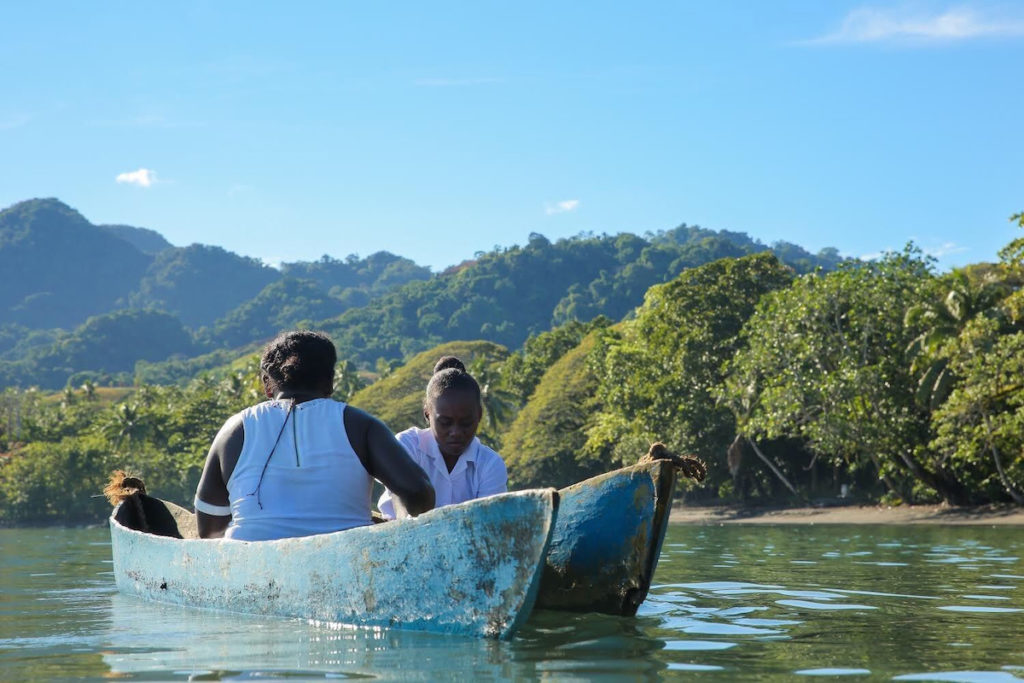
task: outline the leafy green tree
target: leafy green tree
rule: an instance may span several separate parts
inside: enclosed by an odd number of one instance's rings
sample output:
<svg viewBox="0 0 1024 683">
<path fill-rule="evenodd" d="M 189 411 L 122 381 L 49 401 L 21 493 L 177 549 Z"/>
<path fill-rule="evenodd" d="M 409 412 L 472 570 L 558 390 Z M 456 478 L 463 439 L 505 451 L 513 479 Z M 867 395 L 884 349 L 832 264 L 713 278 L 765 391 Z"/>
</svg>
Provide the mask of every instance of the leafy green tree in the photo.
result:
<svg viewBox="0 0 1024 683">
<path fill-rule="evenodd" d="M 910 498 L 914 480 L 951 502 L 967 502 L 968 492 L 952 471 L 939 462 L 928 463 L 922 449 L 927 440 L 929 413 L 915 402 L 915 381 L 904 358 L 904 350 L 923 330 L 904 326 L 905 311 L 929 300 L 930 266 L 912 249 L 899 254 L 889 254 L 878 262 L 847 265 L 828 275 L 808 274 L 795 281 L 792 286 L 769 295 L 744 327 L 745 346 L 729 364 L 725 396 L 738 419 L 737 432 L 753 439 L 798 438 L 817 456 L 851 472 L 870 465 L 894 494 Z"/>
<path fill-rule="evenodd" d="M 954 352 L 950 356 L 951 367 L 961 380 L 948 398 L 932 415 L 936 435 L 930 446 L 969 484 L 976 497 L 997 500 L 1007 498 L 1024 505 L 1024 330 L 1003 334 L 998 321 L 978 317 L 959 335 Z"/>
<path fill-rule="evenodd" d="M 716 487 L 726 476 L 721 462 L 735 431 L 735 420 L 728 407 L 718 402 L 715 391 L 723 380 L 722 365 L 739 351 L 746 341 L 738 333 L 764 294 L 788 285 L 793 273 L 770 254 L 764 253 L 736 259 L 724 259 L 688 270 L 669 283 L 650 288 L 635 320 L 623 323 L 620 334 L 606 335 L 596 357 L 600 381 L 598 398 L 601 408 L 588 432 L 587 450 L 593 453 L 611 452 L 613 463 L 632 463 L 655 441 L 664 441 L 673 450 L 697 454 L 709 463 L 711 484 Z"/>
<path fill-rule="evenodd" d="M 55 443 L 39 442 L 28 445 L 10 456 L 8 462 L 0 467 L 0 498 L 5 504 L 0 510 L 0 520 L 10 523 L 24 523 L 57 522 L 68 523 L 99 519 L 109 510 L 105 500 L 93 496 L 102 489 L 108 474 L 109 452 L 104 441 L 95 437 L 86 436 L 65 439 Z"/>
</svg>

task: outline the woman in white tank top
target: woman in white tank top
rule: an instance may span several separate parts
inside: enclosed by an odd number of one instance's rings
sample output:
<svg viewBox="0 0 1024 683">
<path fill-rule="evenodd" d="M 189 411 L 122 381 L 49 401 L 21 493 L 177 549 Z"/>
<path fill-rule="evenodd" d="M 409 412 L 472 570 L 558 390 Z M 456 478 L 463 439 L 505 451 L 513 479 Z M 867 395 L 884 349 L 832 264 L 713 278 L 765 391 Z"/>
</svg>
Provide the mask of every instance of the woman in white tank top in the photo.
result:
<svg viewBox="0 0 1024 683">
<path fill-rule="evenodd" d="M 200 536 L 207 538 L 223 537 L 252 541 L 333 532 L 370 523 L 370 499 L 373 477 L 381 480 L 391 491 L 400 491 L 399 499 L 413 515 L 434 507 L 434 491 L 426 474 L 410 457 L 382 422 L 359 410 L 331 398 L 336 352 L 331 339 L 320 333 L 299 331 L 282 334 L 267 346 L 261 362 L 261 376 L 268 401 L 246 409 L 228 419 L 213 441 L 196 494 L 195 505 Z"/>
</svg>

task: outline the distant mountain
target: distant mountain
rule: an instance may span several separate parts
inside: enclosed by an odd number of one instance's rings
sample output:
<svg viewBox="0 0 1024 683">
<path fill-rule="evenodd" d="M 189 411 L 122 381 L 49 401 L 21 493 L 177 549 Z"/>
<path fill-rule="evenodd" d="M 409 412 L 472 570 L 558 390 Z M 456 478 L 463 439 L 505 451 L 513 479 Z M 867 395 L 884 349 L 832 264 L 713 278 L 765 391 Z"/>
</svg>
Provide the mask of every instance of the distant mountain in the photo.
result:
<svg viewBox="0 0 1024 683">
<path fill-rule="evenodd" d="M 282 273 L 289 277 L 313 280 L 335 297 L 344 299 L 346 290 L 359 290 L 372 294 L 380 293 L 414 280 L 425 280 L 431 277 L 431 269 L 416 264 L 411 260 L 381 250 L 362 259 L 353 254 L 341 260 L 324 255 L 319 261 L 286 263 L 282 264 Z"/>
<path fill-rule="evenodd" d="M 140 251 L 147 254 L 155 255 L 166 249 L 174 247 L 159 232 L 150 229 L 125 225 L 97 225 L 100 229 L 133 245 Z"/>
<path fill-rule="evenodd" d="M 83 321 L 89 316 L 109 311 L 133 290 L 149 265 L 151 258 L 129 243 L 91 224 L 75 210 L 55 199 L 35 199 L 18 203 L 0 212 L 0 323 L 18 323 L 31 327 L 70 327 Z"/>
<path fill-rule="evenodd" d="M 794 244 L 779 242 L 770 247 L 740 232 L 716 231 L 685 225 L 658 233 L 579 236 L 554 242 L 532 233 L 526 245 L 495 249 L 436 274 L 410 260 L 387 252 L 284 264 L 280 270 L 213 245 L 172 246 L 155 231 L 123 225 L 96 226 L 57 199 L 34 199 L 0 210 L 0 388 L 9 384 L 59 386 L 79 372 L 131 373 L 138 362 L 148 377 L 177 381 L 218 363 L 234 351 L 251 350 L 284 328 L 307 324 L 332 333 L 342 357 L 372 368 L 378 359 L 402 359 L 442 343 L 457 340 L 484 340 L 515 350 L 530 336 L 572 320 L 588 321 L 600 315 L 619 321 L 641 303 L 648 288 L 676 277 L 683 270 L 719 259 L 770 250 L 798 272 L 834 268 L 841 259 L 833 248 L 813 254 Z"/>
<path fill-rule="evenodd" d="M 313 281 L 285 277 L 268 285 L 254 297 L 246 301 L 210 326 L 202 328 L 197 335 L 208 346 L 235 348 L 252 342 L 271 338 L 281 330 L 295 327 L 304 321 L 309 325 L 316 321 L 342 313 L 344 309 L 339 301 L 331 297 Z"/>
<path fill-rule="evenodd" d="M 280 272 L 255 259 L 238 255 L 216 246 L 194 244 L 189 246 L 166 249 L 157 254 L 128 301 L 131 306 L 139 308 L 149 307 L 164 310 L 177 316 L 188 326 L 197 327 L 210 324 L 244 302 L 254 297 L 266 286 L 281 277 Z"/>
<path fill-rule="evenodd" d="M 149 310 L 124 310 L 93 317 L 70 333 L 63 333 L 50 344 L 32 347 L 24 358 L 13 362 L 0 360 L 0 386 L 33 384 L 52 389 L 62 386 L 77 374 L 94 373 L 108 376 L 123 372 L 129 380 L 138 360 L 150 361 L 163 360 L 175 355 L 190 356 L 197 352 L 191 336 L 178 319 L 166 313 Z"/>
</svg>

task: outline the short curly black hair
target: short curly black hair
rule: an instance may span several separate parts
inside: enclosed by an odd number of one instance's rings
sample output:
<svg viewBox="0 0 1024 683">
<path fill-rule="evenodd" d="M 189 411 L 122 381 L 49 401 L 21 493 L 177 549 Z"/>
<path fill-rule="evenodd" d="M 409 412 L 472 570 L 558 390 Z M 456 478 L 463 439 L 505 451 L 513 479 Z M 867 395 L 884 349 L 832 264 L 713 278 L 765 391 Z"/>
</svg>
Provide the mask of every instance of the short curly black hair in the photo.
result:
<svg viewBox="0 0 1024 683">
<path fill-rule="evenodd" d="M 430 405 L 441 395 L 450 391 L 466 391 L 472 394 L 482 409 L 482 393 L 478 382 L 467 371 L 463 362 L 454 356 L 443 356 L 434 366 L 433 373 L 427 385 L 424 403 L 424 410 L 429 410 Z"/>
<path fill-rule="evenodd" d="M 265 385 L 274 392 L 289 390 L 293 391 L 332 392 L 337 354 L 334 344 L 325 333 L 306 330 L 298 330 L 282 333 L 267 345 L 263 353 L 260 365 L 261 377 Z"/>
</svg>

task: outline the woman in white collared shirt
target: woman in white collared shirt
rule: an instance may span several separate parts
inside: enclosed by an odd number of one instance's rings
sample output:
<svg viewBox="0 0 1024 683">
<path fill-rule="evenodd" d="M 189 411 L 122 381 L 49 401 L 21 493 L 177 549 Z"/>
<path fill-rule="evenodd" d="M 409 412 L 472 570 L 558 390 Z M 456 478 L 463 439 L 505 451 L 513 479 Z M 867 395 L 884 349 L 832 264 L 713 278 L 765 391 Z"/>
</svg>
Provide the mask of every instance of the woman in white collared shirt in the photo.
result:
<svg viewBox="0 0 1024 683">
<path fill-rule="evenodd" d="M 437 507 L 507 492 L 507 470 L 500 455 L 480 442 L 476 434 L 482 415 L 481 393 L 478 383 L 466 370 L 464 364 L 452 355 L 440 359 L 428 384 L 424 404 L 424 416 L 430 426 L 425 429 L 414 427 L 397 434 L 397 438 L 417 464 L 425 470 L 434 487 Z M 398 516 L 391 491 L 386 489 L 378 502 L 378 508 L 384 517 L 392 519 Z"/>
</svg>

